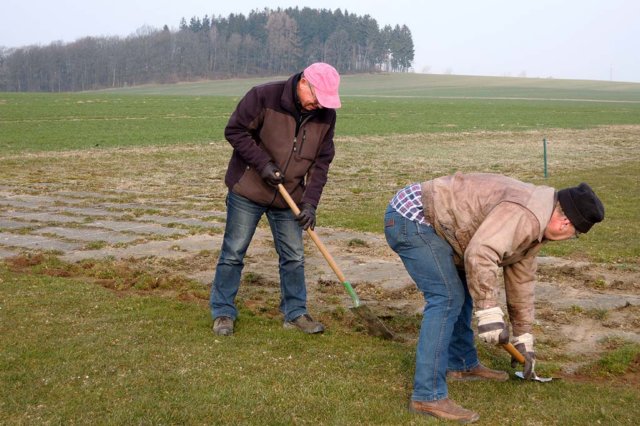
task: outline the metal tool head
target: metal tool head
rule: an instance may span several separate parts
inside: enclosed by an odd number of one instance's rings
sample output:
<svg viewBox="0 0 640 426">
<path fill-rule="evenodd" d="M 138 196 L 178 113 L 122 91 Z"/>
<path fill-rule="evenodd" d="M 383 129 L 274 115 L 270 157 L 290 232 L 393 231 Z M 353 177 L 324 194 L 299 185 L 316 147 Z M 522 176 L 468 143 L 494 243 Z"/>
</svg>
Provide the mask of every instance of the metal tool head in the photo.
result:
<svg viewBox="0 0 640 426">
<path fill-rule="evenodd" d="M 396 337 L 392 331 L 372 312 L 368 306 L 364 305 L 360 305 L 349 309 L 362 319 L 363 319 L 370 334 L 377 337 L 387 340 L 395 340 Z"/>
<path fill-rule="evenodd" d="M 531 378 L 529 380 L 545 383 L 554 380 L 551 377 L 547 378 L 540 377 L 533 373 Z M 515 373 L 516 376 L 524 380 L 525 379 L 524 374 L 524 373 L 519 371 Z"/>
</svg>

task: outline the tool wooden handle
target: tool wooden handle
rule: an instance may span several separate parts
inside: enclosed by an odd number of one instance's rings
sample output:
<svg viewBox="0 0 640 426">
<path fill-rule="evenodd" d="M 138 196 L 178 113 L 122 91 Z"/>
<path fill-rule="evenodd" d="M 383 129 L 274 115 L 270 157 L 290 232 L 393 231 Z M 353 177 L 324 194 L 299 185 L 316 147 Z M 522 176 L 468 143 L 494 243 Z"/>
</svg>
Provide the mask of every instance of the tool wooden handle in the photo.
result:
<svg viewBox="0 0 640 426">
<path fill-rule="evenodd" d="M 280 194 L 284 199 L 287 204 L 291 209 L 295 215 L 299 215 L 300 214 L 300 210 L 296 204 L 282 184 L 278 184 L 278 190 Z"/>
<path fill-rule="evenodd" d="M 510 343 L 509 343 L 501 345 L 503 348 L 516 359 L 519 363 L 524 364 L 525 364 L 525 359 L 523 355 Z"/>
<path fill-rule="evenodd" d="M 314 230 L 309 227 L 306 231 L 314 242 L 337 276 L 339 280 L 343 283 L 347 281 L 344 275 L 322 241 Z M 295 215 L 300 215 L 300 210 L 296 204 L 282 184 L 278 184 L 278 189 L 280 194 L 284 199 Z"/>
<path fill-rule="evenodd" d="M 315 231 L 308 227 L 307 232 L 308 234 L 314 242 L 340 281 L 342 283 L 347 282 L 346 278 L 333 258 Z"/>
</svg>

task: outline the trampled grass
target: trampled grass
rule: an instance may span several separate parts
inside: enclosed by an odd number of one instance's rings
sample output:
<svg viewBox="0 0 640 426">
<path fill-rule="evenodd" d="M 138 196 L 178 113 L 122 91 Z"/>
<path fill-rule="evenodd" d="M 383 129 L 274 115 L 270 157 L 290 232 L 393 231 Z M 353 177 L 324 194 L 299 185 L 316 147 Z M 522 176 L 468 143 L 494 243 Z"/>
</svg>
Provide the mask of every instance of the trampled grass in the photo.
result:
<svg viewBox="0 0 640 426">
<path fill-rule="evenodd" d="M 456 172 L 486 172 L 501 173 L 534 183 L 550 185 L 559 188 L 575 185 L 582 181 L 589 182 L 602 197 L 606 205 L 606 220 L 579 241 L 548 245 L 542 253 L 602 261 L 637 262 L 640 251 L 640 217 L 636 214 L 640 200 L 640 150 L 637 143 L 640 133 L 640 126 L 617 126 L 583 130 L 546 129 L 542 131 L 514 132 L 479 132 L 400 134 L 384 136 L 338 137 L 336 141 L 337 152 L 318 212 L 318 225 L 381 233 L 384 208 L 394 193 L 405 185 Z M 33 188 L 43 185 L 50 189 L 71 189 L 83 191 L 115 191 L 119 196 L 148 197 L 169 200 L 195 198 L 208 201 L 204 208 L 223 212 L 226 190 L 223 180 L 231 148 L 225 141 L 216 141 L 209 144 L 91 150 L 7 155 L 1 159 L 4 178 L 13 184 L 23 186 L 25 191 L 38 191 Z M 544 179 L 543 136 L 548 139 L 548 178 Z"/>
<path fill-rule="evenodd" d="M 636 212 L 640 201 L 640 150 L 637 145 L 638 127 L 616 128 L 605 127 L 595 131 L 566 131 L 548 129 L 544 132 L 493 132 L 405 135 L 371 138 L 345 138 L 338 146 L 338 152 L 319 212 L 319 223 L 371 232 L 381 232 L 384 209 L 394 193 L 405 185 L 456 172 L 488 172 L 504 174 L 530 182 L 560 188 L 577 185 L 581 181 L 590 183 L 602 197 L 606 206 L 606 220 L 579 241 L 547 245 L 542 254 L 584 257 L 597 261 L 616 261 L 637 263 L 640 256 L 640 218 Z M 548 138 L 548 178 L 544 178 L 543 137 Z"/>
<path fill-rule="evenodd" d="M 387 342 L 341 329 L 326 318 L 333 327 L 321 337 L 283 330 L 280 323 L 243 310 L 237 333 L 228 339 L 211 336 L 208 312 L 203 305 L 159 297 L 116 293 L 91 283 L 47 276 L 15 274 L 0 266 L 0 331 L 3 339 L 0 355 L 0 424 L 248 424 L 429 424 L 433 422 L 408 413 L 406 407 L 411 388 L 414 348 L 409 345 Z M 559 381 L 546 385 L 514 380 L 504 383 L 450 383 L 451 397 L 482 414 L 481 424 L 634 424 L 640 414 L 636 401 L 640 395 L 634 386 L 612 386 L 605 380 L 595 384 Z M 506 368 L 507 358 L 483 351 L 484 363 L 497 368 Z"/>
</svg>

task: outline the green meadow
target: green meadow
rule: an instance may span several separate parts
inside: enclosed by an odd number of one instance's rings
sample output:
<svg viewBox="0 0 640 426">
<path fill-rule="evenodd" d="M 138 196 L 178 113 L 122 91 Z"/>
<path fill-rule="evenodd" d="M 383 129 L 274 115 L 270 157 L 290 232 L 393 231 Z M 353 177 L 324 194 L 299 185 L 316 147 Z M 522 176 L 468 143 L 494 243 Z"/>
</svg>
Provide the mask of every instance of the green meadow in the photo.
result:
<svg viewBox="0 0 640 426">
<path fill-rule="evenodd" d="M 321 317 L 329 327 L 325 335 L 312 337 L 282 330 L 280 321 L 242 307 L 237 334 L 227 340 L 213 336 L 206 301 L 187 301 L 161 292 L 110 291 L 86 277 L 49 276 L 36 267 L 17 270 L 8 262 L 0 264 L 0 424 L 193 424 L 248 425 L 303 424 L 357 425 L 440 424 L 408 413 L 406 407 L 411 394 L 414 346 L 378 340 L 345 326 L 347 311 Z M 539 184 L 563 187 L 586 181 L 594 187 L 607 206 L 606 220 L 581 240 L 546 248 L 543 254 L 604 263 L 612 267 L 637 271 L 640 265 L 640 84 L 540 79 L 384 74 L 344 77 L 336 135 L 336 156 L 319 210 L 319 225 L 359 232 L 381 233 L 381 216 L 391 195 L 405 184 L 459 171 L 497 172 Z M 111 193 L 120 186 L 169 201 L 207 195 L 210 210 L 223 211 L 225 190 L 222 180 L 231 150 L 223 135 L 224 126 L 239 99 L 249 87 L 272 79 L 194 82 L 82 93 L 0 93 L 0 186 L 20 187 L 24 194 L 45 195 L 49 189 Z M 638 378 L 639 345 L 623 342 L 611 346 L 579 380 L 558 380 L 546 385 L 513 379 L 506 383 L 451 383 L 451 398 L 482 414 L 479 424 L 536 425 L 635 424 L 640 416 Z M 479 344 L 484 364 L 510 370 L 505 352 Z M 567 358 L 546 358 L 542 349 L 539 361 L 540 373 L 554 374 Z M 544 176 L 543 141 L 548 142 L 548 176 Z"/>
<path fill-rule="evenodd" d="M 579 129 L 605 125 L 639 124 L 640 118 L 640 84 L 505 78 L 441 76 L 407 74 L 398 76 L 386 75 L 344 76 L 342 85 L 343 107 L 339 112 L 336 137 L 479 131 L 520 131 L 565 128 Z M 237 102 L 248 88 L 266 80 L 230 80 L 201 83 L 187 83 L 76 94 L 2 94 L 0 102 L 0 151 L 5 153 L 153 145 L 198 144 L 223 140 L 223 129 Z"/>
</svg>

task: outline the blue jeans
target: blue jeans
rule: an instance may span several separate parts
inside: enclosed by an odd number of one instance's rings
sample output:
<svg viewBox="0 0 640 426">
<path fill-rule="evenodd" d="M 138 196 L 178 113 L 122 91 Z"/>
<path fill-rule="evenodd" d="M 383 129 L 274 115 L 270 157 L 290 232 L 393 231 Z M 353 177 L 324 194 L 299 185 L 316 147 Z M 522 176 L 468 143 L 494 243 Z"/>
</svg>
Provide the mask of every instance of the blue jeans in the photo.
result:
<svg viewBox="0 0 640 426">
<path fill-rule="evenodd" d="M 271 229 L 276 250 L 279 256 L 279 265 L 281 296 L 280 310 L 284 315 L 286 321 L 291 321 L 306 312 L 306 289 L 304 273 L 304 252 L 302 230 L 290 209 L 280 209 L 261 206 L 239 195 L 229 192 L 227 200 L 227 217 L 221 252 L 217 265 L 210 295 L 210 306 L 212 317 L 228 316 L 235 320 L 237 316 L 237 309 L 234 302 L 240 285 L 241 273 L 244 266 L 243 260 L 262 215 L 266 213 Z"/>
<path fill-rule="evenodd" d="M 450 245 L 436 234 L 433 227 L 406 219 L 389 206 L 385 213 L 385 235 L 389 245 L 400 257 L 407 271 L 423 294 L 426 302 L 416 352 L 416 365 L 412 398 L 416 401 L 432 401 L 448 398 L 448 389 L 446 379 L 446 370 L 461 371 L 471 369 L 479 364 L 471 323 L 473 303 L 467 287 L 464 271 L 458 270 L 453 262 L 453 251 Z"/>
</svg>

